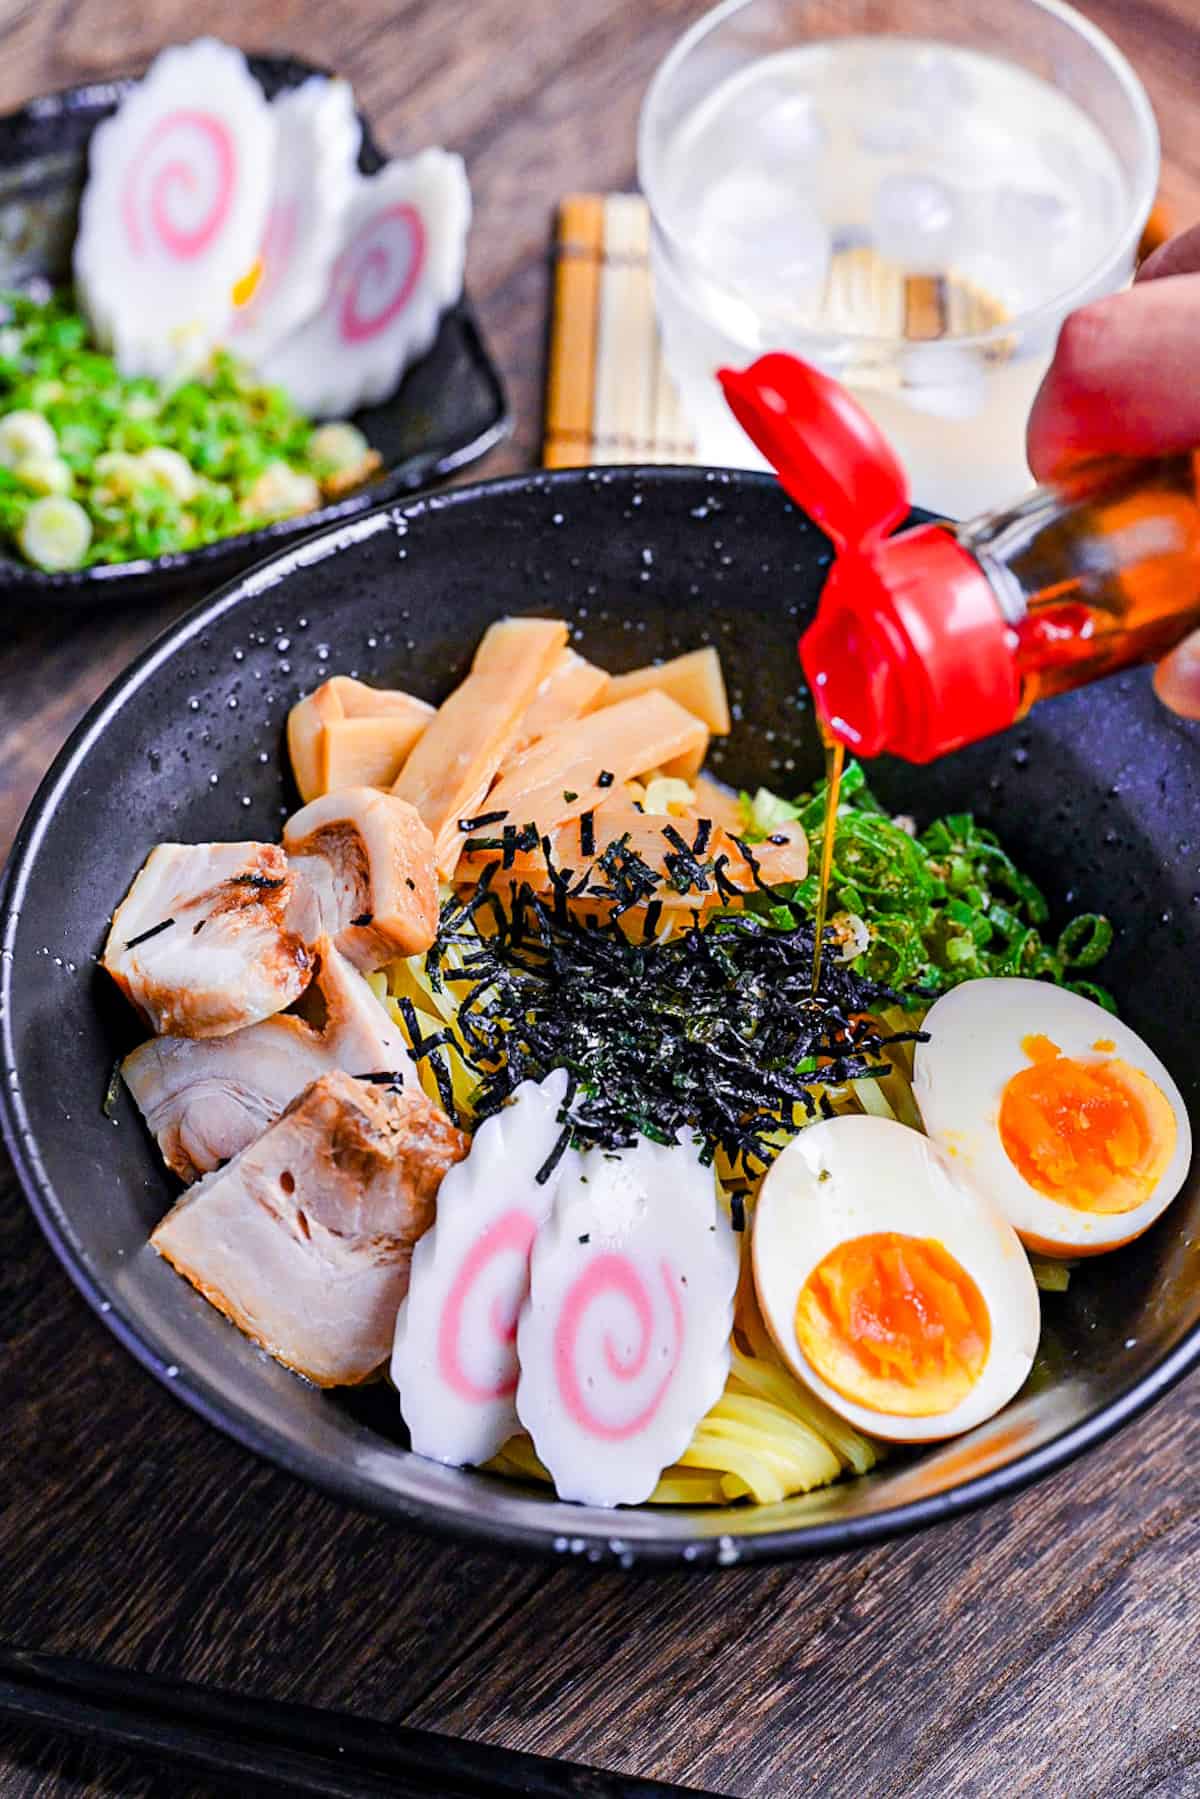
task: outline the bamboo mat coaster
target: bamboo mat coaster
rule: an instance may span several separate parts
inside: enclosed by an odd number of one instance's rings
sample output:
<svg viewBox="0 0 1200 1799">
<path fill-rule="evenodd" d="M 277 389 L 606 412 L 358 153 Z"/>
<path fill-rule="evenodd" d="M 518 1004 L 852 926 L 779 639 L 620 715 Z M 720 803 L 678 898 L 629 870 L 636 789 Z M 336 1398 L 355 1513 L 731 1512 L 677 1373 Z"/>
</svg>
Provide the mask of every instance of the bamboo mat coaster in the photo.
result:
<svg viewBox="0 0 1200 1799">
<path fill-rule="evenodd" d="M 644 199 L 632 194 L 577 194 L 563 199 L 559 211 L 543 462 L 547 468 L 624 463 L 694 464 L 699 458 L 663 358 L 653 300 L 649 261 L 649 213 Z M 848 246 L 835 254 L 825 288 L 814 310 L 813 327 L 920 341 L 991 330 L 1007 316 L 1001 303 L 960 276 L 907 275 L 882 260 L 871 248 Z M 1138 254 L 1145 256 L 1169 235 L 1169 220 L 1160 201 L 1148 221 Z M 997 357 L 1013 353 L 1011 339 L 997 340 Z"/>
<path fill-rule="evenodd" d="M 570 195 L 560 205 L 543 461 L 546 468 L 619 463 L 695 463 L 695 450 L 662 356 L 650 280 L 648 208 L 639 195 Z"/>
</svg>

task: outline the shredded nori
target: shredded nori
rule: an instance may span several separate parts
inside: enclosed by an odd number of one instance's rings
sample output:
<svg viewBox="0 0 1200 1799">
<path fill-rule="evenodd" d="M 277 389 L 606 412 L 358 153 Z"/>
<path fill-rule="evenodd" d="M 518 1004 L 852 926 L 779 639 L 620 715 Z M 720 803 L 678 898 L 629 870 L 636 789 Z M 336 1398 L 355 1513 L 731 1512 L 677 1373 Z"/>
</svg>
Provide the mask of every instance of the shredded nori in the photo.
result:
<svg viewBox="0 0 1200 1799">
<path fill-rule="evenodd" d="M 466 834 L 506 820 L 508 815 L 505 808 L 484 813 L 471 818 L 459 818 L 458 823 L 459 830 Z"/>
<path fill-rule="evenodd" d="M 175 924 L 175 918 L 172 916 L 145 930 L 126 942 L 124 947 L 128 951 L 165 932 Z"/>
<path fill-rule="evenodd" d="M 397 1002 L 407 1032 L 414 1061 L 427 1060 L 434 1076 L 442 1106 L 452 1123 L 458 1125 L 460 1121 L 454 1097 L 451 1073 L 444 1054 L 445 1047 L 454 1045 L 453 1033 L 447 1028 L 425 1037 L 422 1033 L 415 1008 L 408 998 L 400 997 Z"/>
<path fill-rule="evenodd" d="M 633 942 L 617 922 L 621 909 L 649 897 L 660 878 L 621 839 L 598 858 L 610 885 L 587 887 L 586 897 L 612 897 L 604 917 L 567 906 L 574 871 L 555 869 L 547 854 L 552 890 L 548 898 L 522 883 L 503 906 L 489 887 L 492 868 L 467 898 L 453 897 L 443 907 L 438 937 L 425 962 L 432 985 L 463 987 L 456 1020 L 460 1043 L 445 1031 L 424 1039 L 409 1001 L 399 1002 L 416 1054 L 440 1070 L 444 1053 L 457 1052 L 479 1079 L 471 1100 L 476 1123 L 498 1111 L 520 1083 L 565 1068 L 574 1085 L 559 1114 L 564 1129 L 538 1178 L 545 1180 L 568 1145 L 621 1149 L 644 1137 L 670 1144 L 683 1129 L 699 1137 L 706 1162 L 720 1151 L 750 1179 L 770 1164 L 780 1147 L 779 1136 L 829 1108 L 821 1088 L 891 1071 L 882 1053 L 889 1044 L 922 1040 L 922 1032 L 882 1030 L 873 1012 L 906 997 L 827 958 L 818 995 L 812 993 L 813 921 L 775 893 L 771 919 L 746 910 L 719 913 L 662 942 L 653 938 L 649 911 L 643 936 Z M 451 945 L 467 951 L 459 968 L 444 966 Z M 486 909 L 489 934 L 477 936 L 474 921 Z"/>
</svg>

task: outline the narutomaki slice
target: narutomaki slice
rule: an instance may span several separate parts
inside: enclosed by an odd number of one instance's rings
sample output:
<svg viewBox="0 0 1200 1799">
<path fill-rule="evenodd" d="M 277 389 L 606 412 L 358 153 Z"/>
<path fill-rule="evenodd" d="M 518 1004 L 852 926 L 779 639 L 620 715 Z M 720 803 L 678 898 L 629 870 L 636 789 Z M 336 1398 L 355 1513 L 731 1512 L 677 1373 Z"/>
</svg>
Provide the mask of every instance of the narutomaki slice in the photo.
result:
<svg viewBox="0 0 1200 1799">
<path fill-rule="evenodd" d="M 281 1014 L 228 1036 L 204 1040 L 172 1036 L 152 1038 L 127 1057 L 122 1068 L 124 1079 L 169 1167 L 185 1184 L 216 1168 L 257 1139 L 308 1083 L 337 1068 L 354 1075 L 391 1074 L 399 1086 L 418 1084 L 404 1037 L 364 979 L 326 938 L 313 946 L 318 966 L 302 1003 L 317 1015 L 315 1021 L 293 1013 Z"/>
<path fill-rule="evenodd" d="M 668 773 L 693 774 L 702 762 L 708 740 L 707 726 L 660 692 L 653 691 L 553 728 L 506 764 L 487 799 L 487 813 L 502 812 L 514 827 L 534 823 L 540 832 L 550 831 L 564 821 L 602 804 L 620 784 L 658 768 Z"/>
<path fill-rule="evenodd" d="M 284 1010 L 302 991 L 311 976 L 312 959 L 304 939 L 287 919 L 295 884 L 282 848 L 272 844 L 242 842 L 189 845 L 166 843 L 154 848 L 115 914 L 103 957 L 104 966 L 155 1031 L 193 1037 L 220 1037 Z"/>
<path fill-rule="evenodd" d="M 712 735 L 727 735 L 731 728 L 731 719 L 719 655 L 715 647 L 707 646 L 662 663 L 650 665 L 613 677 L 594 703 L 598 710 L 651 690 L 661 691 L 706 723 Z"/>
<path fill-rule="evenodd" d="M 594 1505 L 638 1504 L 649 1498 L 662 1471 L 685 1453 L 697 1424 L 722 1395 L 728 1372 L 739 1252 L 727 1215 L 718 1202 L 713 1170 L 703 1165 L 688 1132 L 668 1146 L 642 1138 L 630 1149 L 586 1151 L 563 1175 L 550 1219 L 536 1235 L 531 1258 L 529 1294 L 519 1319 L 516 1411 L 562 1499 Z"/>
<path fill-rule="evenodd" d="M 449 1172 L 439 1192 L 436 1221 L 414 1251 L 408 1295 L 398 1313 L 391 1372 L 415 1452 L 455 1465 L 486 1463 L 520 1428 L 514 1402 L 518 1376 L 515 1336 L 519 1312 L 528 1292 L 530 1250 L 552 1207 L 560 1180 L 578 1159 L 572 1149 L 553 1159 L 562 1128 L 557 1118 L 568 1091 L 567 1071 L 558 1069 L 539 1082 L 521 1082 L 508 1104 L 479 1125 L 468 1157 Z"/>
<path fill-rule="evenodd" d="M 325 795 L 297 812 L 284 826 L 283 845 L 299 887 L 291 919 L 310 942 L 321 935 L 331 937 L 340 951 L 359 969 L 369 973 L 394 958 L 421 953 L 432 944 L 437 930 L 438 900 L 431 834 L 412 805 L 394 795 L 361 785 Z"/>
<path fill-rule="evenodd" d="M 331 678 L 292 707 L 288 717 L 287 738 L 293 774 L 302 799 L 307 802 L 342 785 L 364 784 L 391 787 L 412 748 L 436 713 L 434 707 L 404 691 L 378 689 L 351 677 L 339 675 Z"/>
<path fill-rule="evenodd" d="M 437 1191 L 446 1170 L 467 1153 L 468 1141 L 416 1087 L 393 1093 L 338 1072 L 325 1075 L 306 1088 L 262 1137 L 189 1189 L 151 1234 L 152 1246 L 249 1337 L 281 1362 L 321 1386 L 359 1384 L 376 1374 L 389 1355 L 397 1310 L 407 1289 L 412 1248 L 433 1219 Z"/>
<path fill-rule="evenodd" d="M 516 754 L 557 725 L 577 717 L 597 705 L 610 681 L 608 674 L 568 648 L 563 650 L 542 681 L 534 698 L 521 721 L 510 754 Z"/>
<path fill-rule="evenodd" d="M 459 821 L 477 814 L 492 779 L 518 733 L 521 721 L 540 685 L 566 643 L 567 627 L 563 620 L 503 619 L 489 628 L 479 646 L 470 673 L 443 704 L 408 759 L 392 791 L 415 806 L 434 836 L 436 869 L 444 879 L 452 878 L 465 839 Z"/>
<path fill-rule="evenodd" d="M 803 880 L 807 872 L 808 850 L 806 834 L 798 824 L 782 826 L 766 841 L 747 849 L 735 837 L 709 819 L 694 815 L 683 818 L 643 813 L 620 801 L 564 822 L 545 834 L 555 871 L 573 871 L 572 887 L 582 903 L 590 899 L 588 888 L 605 888 L 610 882 L 600 860 L 610 845 L 618 843 L 659 879 L 652 898 L 665 909 L 703 910 L 728 903 L 736 895 L 752 892 L 759 881 L 771 886 Z M 553 887 L 543 843 L 505 854 L 501 849 L 475 850 L 459 864 L 458 880 L 477 879 L 488 863 L 504 860 L 506 865 L 494 884 L 503 891 L 506 884 L 525 884 L 538 892 L 549 892 Z"/>
</svg>

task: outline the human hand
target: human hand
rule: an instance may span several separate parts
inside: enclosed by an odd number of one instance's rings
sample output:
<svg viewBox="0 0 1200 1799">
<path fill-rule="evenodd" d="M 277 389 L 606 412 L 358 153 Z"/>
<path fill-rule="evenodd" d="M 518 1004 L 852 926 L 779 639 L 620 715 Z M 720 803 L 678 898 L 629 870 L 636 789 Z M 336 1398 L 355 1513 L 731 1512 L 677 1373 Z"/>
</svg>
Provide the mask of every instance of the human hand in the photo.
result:
<svg viewBox="0 0 1200 1799">
<path fill-rule="evenodd" d="M 1199 225 L 1164 244 L 1140 267 L 1132 289 L 1084 306 L 1064 321 L 1053 360 L 1031 409 L 1026 450 L 1036 478 L 1046 481 L 1078 459 L 1100 455 L 1155 456 L 1200 447 L 1200 229 Z M 1160 663 L 1155 675 L 1155 689 L 1164 703 L 1187 718 L 1200 719 L 1200 632 L 1189 637 Z"/>
</svg>

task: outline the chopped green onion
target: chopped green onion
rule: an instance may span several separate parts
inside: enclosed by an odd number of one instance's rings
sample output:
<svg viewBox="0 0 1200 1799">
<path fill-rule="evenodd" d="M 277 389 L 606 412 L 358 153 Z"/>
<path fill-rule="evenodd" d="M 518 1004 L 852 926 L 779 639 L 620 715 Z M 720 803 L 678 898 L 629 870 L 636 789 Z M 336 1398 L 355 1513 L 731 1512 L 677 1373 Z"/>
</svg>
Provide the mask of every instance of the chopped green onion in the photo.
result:
<svg viewBox="0 0 1200 1799">
<path fill-rule="evenodd" d="M 76 501 L 62 496 L 50 496 L 35 501 L 27 510 L 19 535 L 20 548 L 30 562 L 45 570 L 55 572 L 79 567 L 85 561 L 93 530 L 86 513 Z"/>
<path fill-rule="evenodd" d="M 1049 918 L 1049 905 L 1037 885 L 1015 865 L 994 834 L 965 812 L 938 818 L 915 838 L 908 820 L 894 821 L 870 792 L 860 763 L 849 761 L 842 778 L 829 903 L 831 913 L 850 913 L 863 923 L 869 941 L 850 966 L 864 977 L 897 987 L 918 986 L 931 996 L 964 980 L 991 975 L 1014 975 L 1050 979 L 1114 1009 L 1106 990 L 1077 975 L 1096 966 L 1111 945 L 1113 932 L 1108 919 L 1085 913 L 1069 921 L 1051 946 L 1041 934 Z M 793 802 L 762 790 L 741 796 L 748 837 L 761 836 L 779 822 L 798 818 L 809 836 L 812 873 L 788 892 L 787 899 L 811 911 L 816 901 L 817 865 L 824 823 L 825 784 Z M 781 907 L 762 901 L 761 910 L 775 922 L 783 922 Z"/>
<path fill-rule="evenodd" d="M 219 351 L 199 374 L 171 389 L 146 378 L 123 377 L 112 357 L 89 344 L 87 327 L 66 295 L 42 302 L 14 292 L 2 294 L 5 321 L 0 331 L 0 536 L 24 551 L 25 521 L 39 494 L 70 494 L 90 521 L 82 563 L 117 563 L 184 550 L 254 528 L 273 519 L 314 510 L 321 504 L 321 481 L 339 475 L 338 493 L 371 474 L 377 460 L 358 428 L 335 423 L 314 429 L 279 389 L 262 385 L 229 354 Z"/>
</svg>

